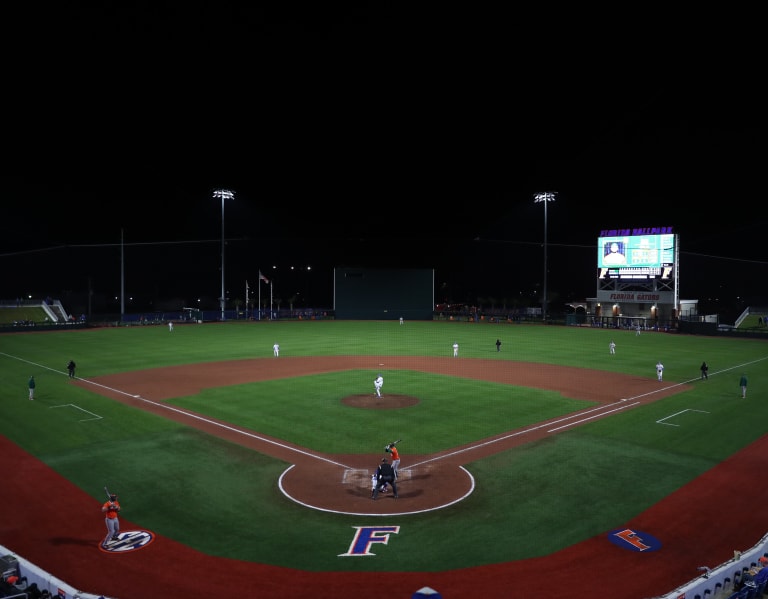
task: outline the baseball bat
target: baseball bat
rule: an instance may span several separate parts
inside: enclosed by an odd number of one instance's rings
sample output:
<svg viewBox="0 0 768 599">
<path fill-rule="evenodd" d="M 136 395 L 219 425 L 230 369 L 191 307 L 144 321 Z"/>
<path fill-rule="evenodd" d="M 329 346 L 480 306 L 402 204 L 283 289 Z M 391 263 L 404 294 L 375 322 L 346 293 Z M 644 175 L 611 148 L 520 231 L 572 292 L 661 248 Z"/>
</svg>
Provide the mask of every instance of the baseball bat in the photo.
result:
<svg viewBox="0 0 768 599">
<path fill-rule="evenodd" d="M 104 488 L 106 495 L 108 499 L 111 499 L 111 495 L 109 491 L 108 490 L 107 485 L 105 485 Z"/>
</svg>

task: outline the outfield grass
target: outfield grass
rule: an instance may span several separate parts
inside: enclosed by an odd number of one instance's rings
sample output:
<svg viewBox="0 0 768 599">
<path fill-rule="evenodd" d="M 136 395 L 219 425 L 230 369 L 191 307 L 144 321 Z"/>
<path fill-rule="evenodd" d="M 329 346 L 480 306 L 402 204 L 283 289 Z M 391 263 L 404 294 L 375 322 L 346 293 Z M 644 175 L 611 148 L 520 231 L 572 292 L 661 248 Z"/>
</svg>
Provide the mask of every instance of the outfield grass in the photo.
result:
<svg viewBox="0 0 768 599">
<path fill-rule="evenodd" d="M 0 335 L 0 395 L 3 405 L 0 431 L 101 502 L 105 483 L 119 491 L 127 520 L 211 554 L 308 570 L 381 571 L 439 571 L 544 555 L 617 527 L 765 433 L 768 407 L 763 395 L 768 372 L 768 346 L 765 341 L 606 330 L 574 327 L 428 322 L 391 322 L 306 321 L 180 325 L 170 334 L 165 326 Z M 381 519 L 329 514 L 306 509 L 280 496 L 276 481 L 288 464 L 116 402 L 68 383 L 65 364 L 72 357 L 78 364 L 77 375 L 82 378 L 171 365 L 262 357 L 272 359 L 272 344 L 280 343 L 281 357 L 326 355 L 451 356 L 454 340 L 460 344 L 459 359 L 477 358 L 566 365 L 654 378 L 656 361 L 665 363 L 665 382 L 694 382 L 690 390 L 467 465 L 478 485 L 469 499 L 437 512 L 396 518 L 401 530 L 395 547 L 377 548 L 377 560 L 345 560 L 338 557 L 350 545 L 352 526 L 381 523 Z M 173 398 L 175 404 L 325 453 L 379 453 L 381 412 L 345 408 L 338 399 L 348 394 L 372 392 L 373 371 L 348 371 L 205 390 L 198 396 Z M 403 393 L 420 397 L 418 406 L 386 413 L 393 435 L 409 440 L 401 445 L 404 466 L 410 454 L 431 453 L 584 407 L 584 403 L 551 392 L 409 371 L 383 371 L 386 393 Z M 741 400 L 738 383 L 742 371 L 750 377 L 748 400 Z M 37 379 L 36 401 L 27 401 L 26 382 L 32 373 Z M 708 382 L 698 381 L 702 359 L 710 365 Z M 610 339 L 618 344 L 615 357 L 607 354 Z M 657 424 L 674 414 L 676 426 Z M 496 353 L 495 339 L 502 339 L 502 352 Z"/>
</svg>

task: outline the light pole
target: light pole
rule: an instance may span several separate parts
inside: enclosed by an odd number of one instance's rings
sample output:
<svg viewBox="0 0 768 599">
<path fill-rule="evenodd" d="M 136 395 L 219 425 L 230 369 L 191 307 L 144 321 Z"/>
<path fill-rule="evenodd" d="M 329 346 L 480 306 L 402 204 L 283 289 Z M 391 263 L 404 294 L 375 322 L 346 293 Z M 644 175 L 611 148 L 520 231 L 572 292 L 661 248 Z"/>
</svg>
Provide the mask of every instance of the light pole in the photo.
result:
<svg viewBox="0 0 768 599">
<path fill-rule="evenodd" d="M 556 192 L 542 192 L 534 195 L 534 202 L 536 203 L 543 202 L 544 206 L 544 261 L 543 284 L 542 311 L 542 318 L 543 322 L 546 322 L 547 314 L 547 206 L 548 202 L 555 201 L 556 196 Z"/>
<path fill-rule="evenodd" d="M 225 199 L 234 199 L 234 192 L 224 189 L 218 189 L 213 192 L 213 198 L 221 198 L 221 223 L 222 229 L 221 252 L 221 294 L 220 298 L 221 320 L 224 321 L 225 305 L 225 223 L 225 218 L 224 203 Z"/>
</svg>

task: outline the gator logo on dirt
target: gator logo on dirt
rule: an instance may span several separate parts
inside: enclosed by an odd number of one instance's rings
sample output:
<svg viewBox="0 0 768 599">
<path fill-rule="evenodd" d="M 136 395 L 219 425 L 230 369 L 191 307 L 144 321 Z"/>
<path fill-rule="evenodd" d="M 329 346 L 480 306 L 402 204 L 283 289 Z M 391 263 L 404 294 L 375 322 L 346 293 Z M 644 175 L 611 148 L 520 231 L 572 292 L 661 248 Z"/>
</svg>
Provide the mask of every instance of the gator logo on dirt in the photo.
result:
<svg viewBox="0 0 768 599">
<path fill-rule="evenodd" d="M 118 534 L 118 540 L 108 542 L 106 545 L 99 543 L 99 547 L 102 552 L 113 553 L 126 553 L 139 550 L 146 547 L 155 540 L 156 536 L 152 532 L 144 530 L 122 532 Z"/>
<path fill-rule="evenodd" d="M 646 533 L 626 528 L 622 529 L 617 529 L 608 533 L 608 538 L 613 544 L 631 551 L 642 552 L 646 552 L 655 551 L 661 548 L 661 542 L 656 539 L 652 536 Z"/>
</svg>

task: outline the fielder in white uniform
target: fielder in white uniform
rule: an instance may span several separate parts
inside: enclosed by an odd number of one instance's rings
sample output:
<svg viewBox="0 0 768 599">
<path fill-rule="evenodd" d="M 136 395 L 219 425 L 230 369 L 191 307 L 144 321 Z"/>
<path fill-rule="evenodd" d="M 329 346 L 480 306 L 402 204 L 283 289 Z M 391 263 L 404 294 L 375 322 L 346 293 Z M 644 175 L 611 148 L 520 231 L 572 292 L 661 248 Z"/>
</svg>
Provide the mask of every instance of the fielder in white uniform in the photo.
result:
<svg viewBox="0 0 768 599">
<path fill-rule="evenodd" d="M 273 353 L 274 357 L 279 357 L 279 352 L 280 348 L 279 344 L 275 343 L 273 346 Z"/>
<path fill-rule="evenodd" d="M 383 385 L 383 378 L 380 373 L 377 378 L 374 380 L 375 394 L 377 397 L 381 397 L 381 389 Z"/>
<path fill-rule="evenodd" d="M 458 352 L 459 346 L 457 342 L 456 341 L 453 345 L 453 357 L 457 357 L 458 356 Z"/>
<path fill-rule="evenodd" d="M 663 375 L 664 365 L 659 361 L 656 366 L 657 375 L 658 381 L 662 381 Z"/>
</svg>

